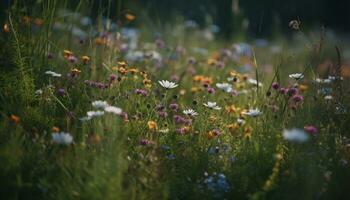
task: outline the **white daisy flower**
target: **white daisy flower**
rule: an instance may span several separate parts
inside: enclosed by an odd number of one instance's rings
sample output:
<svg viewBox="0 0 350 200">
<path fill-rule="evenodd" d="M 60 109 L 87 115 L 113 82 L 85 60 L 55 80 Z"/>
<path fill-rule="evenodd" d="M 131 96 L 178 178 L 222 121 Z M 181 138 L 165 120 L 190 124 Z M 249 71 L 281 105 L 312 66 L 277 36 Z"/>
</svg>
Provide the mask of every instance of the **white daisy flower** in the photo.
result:
<svg viewBox="0 0 350 200">
<path fill-rule="evenodd" d="M 244 125 L 245 124 L 245 120 L 241 118 L 239 118 L 238 117 L 237 122 L 239 125 Z"/>
<path fill-rule="evenodd" d="M 42 95 L 43 94 L 43 90 L 41 89 L 39 89 L 35 91 L 35 95 Z"/>
<path fill-rule="evenodd" d="M 242 113 L 242 114 L 247 115 L 251 117 L 255 117 L 260 115 L 263 113 L 258 109 L 250 109 L 247 111 Z"/>
<path fill-rule="evenodd" d="M 326 100 L 332 100 L 333 98 L 334 97 L 330 95 L 327 95 L 323 98 Z"/>
<path fill-rule="evenodd" d="M 114 106 L 108 106 L 104 108 L 105 112 L 112 113 L 118 115 L 120 115 L 122 113 L 122 109 Z"/>
<path fill-rule="evenodd" d="M 216 102 L 206 102 L 208 103 L 204 103 L 203 105 L 211 109 L 218 110 L 219 110 L 222 108 L 218 106 Z"/>
<path fill-rule="evenodd" d="M 227 83 L 218 83 L 217 82 L 216 87 L 224 91 L 225 92 L 229 93 L 233 91 L 232 86 L 231 84 Z"/>
<path fill-rule="evenodd" d="M 52 138 L 53 142 L 59 144 L 68 145 L 72 143 L 73 142 L 73 138 L 69 133 L 61 132 L 59 133 L 52 133 Z"/>
<path fill-rule="evenodd" d="M 284 139 L 289 141 L 299 143 L 306 142 L 308 139 L 308 135 L 305 131 L 301 129 L 293 128 L 294 129 L 287 130 L 285 129 L 282 134 Z"/>
<path fill-rule="evenodd" d="M 92 106 L 98 109 L 103 109 L 107 107 L 108 106 L 110 105 L 105 101 L 98 100 L 93 102 L 92 101 Z"/>
<path fill-rule="evenodd" d="M 91 118 L 100 116 L 104 115 L 104 111 L 88 111 L 87 114 L 87 118 L 88 116 L 91 120 Z"/>
<path fill-rule="evenodd" d="M 163 88 L 170 89 L 171 89 L 175 88 L 179 85 L 173 82 L 171 82 L 167 80 L 160 80 L 162 81 L 158 81 L 158 82 Z"/>
<path fill-rule="evenodd" d="M 250 78 L 246 81 L 250 84 L 253 85 L 260 87 L 262 87 L 262 83 L 257 81 L 257 80 Z"/>
<path fill-rule="evenodd" d="M 169 129 L 167 128 L 165 129 L 160 129 L 159 132 L 162 133 L 168 133 L 169 131 Z"/>
<path fill-rule="evenodd" d="M 289 77 L 290 78 L 297 80 L 304 78 L 304 75 L 301 73 L 293 73 L 295 74 L 290 74 Z"/>
<path fill-rule="evenodd" d="M 324 79 L 316 78 L 316 81 L 317 83 L 328 84 L 332 82 L 332 80 L 328 78 L 329 79 Z"/>
<path fill-rule="evenodd" d="M 46 71 L 45 74 L 50 75 L 53 77 L 61 77 L 61 74 L 55 73 L 57 72 L 50 71 Z"/>
<path fill-rule="evenodd" d="M 190 116 L 196 116 L 199 114 L 197 112 L 192 109 L 187 109 L 183 111 L 184 114 Z"/>
</svg>

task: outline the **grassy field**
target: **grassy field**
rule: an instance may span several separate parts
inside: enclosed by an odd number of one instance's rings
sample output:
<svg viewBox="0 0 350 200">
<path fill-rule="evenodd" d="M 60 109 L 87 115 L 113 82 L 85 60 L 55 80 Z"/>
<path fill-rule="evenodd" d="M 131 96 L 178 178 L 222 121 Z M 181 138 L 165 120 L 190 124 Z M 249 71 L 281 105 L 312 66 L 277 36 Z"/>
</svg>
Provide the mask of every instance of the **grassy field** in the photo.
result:
<svg viewBox="0 0 350 200">
<path fill-rule="evenodd" d="M 298 21 L 291 22 L 290 37 L 276 36 L 274 40 L 252 39 L 241 34 L 225 40 L 218 37 L 218 27 L 212 24 L 199 28 L 195 22 L 178 19 L 176 24 L 160 26 L 151 26 L 152 20 L 126 11 L 117 22 L 100 16 L 94 19 L 84 15 L 84 5 L 79 4 L 74 11 L 65 9 L 58 0 L 51 0 L 37 5 L 31 15 L 20 2 L 14 3 L 2 21 L 0 44 L 0 199 L 349 199 L 350 170 L 349 105 L 350 49 L 345 39 L 327 30 L 304 31 Z"/>
</svg>

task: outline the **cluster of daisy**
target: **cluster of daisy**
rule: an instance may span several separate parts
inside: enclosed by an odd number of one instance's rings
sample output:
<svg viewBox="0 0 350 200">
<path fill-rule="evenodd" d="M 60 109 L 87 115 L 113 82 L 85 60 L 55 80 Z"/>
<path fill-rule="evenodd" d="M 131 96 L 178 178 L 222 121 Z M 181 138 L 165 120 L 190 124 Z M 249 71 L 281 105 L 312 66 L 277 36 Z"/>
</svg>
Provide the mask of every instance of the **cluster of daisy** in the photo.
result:
<svg viewBox="0 0 350 200">
<path fill-rule="evenodd" d="M 99 109 L 100 110 L 89 111 L 87 112 L 87 116 L 80 119 L 83 121 L 91 120 L 93 118 L 101 116 L 105 114 L 106 113 L 111 113 L 117 115 L 121 115 L 123 112 L 121 108 L 109 105 L 106 101 L 97 100 L 97 101 L 92 102 L 92 106 L 97 109 Z"/>
</svg>

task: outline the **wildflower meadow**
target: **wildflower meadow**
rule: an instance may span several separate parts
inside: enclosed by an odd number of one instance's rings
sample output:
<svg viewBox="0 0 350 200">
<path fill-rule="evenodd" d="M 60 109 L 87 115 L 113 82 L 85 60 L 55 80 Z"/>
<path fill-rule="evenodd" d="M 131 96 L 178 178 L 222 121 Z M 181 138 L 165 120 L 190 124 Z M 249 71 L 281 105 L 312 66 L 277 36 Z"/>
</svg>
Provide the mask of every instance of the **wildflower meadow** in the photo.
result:
<svg viewBox="0 0 350 200">
<path fill-rule="evenodd" d="M 306 26 L 302 16 L 293 16 L 277 25 L 286 29 L 272 31 L 272 22 L 264 21 L 269 29 L 269 36 L 259 37 L 252 34 L 249 27 L 257 23 L 253 19 L 248 23 L 239 7 L 245 1 L 229 0 L 229 11 L 217 9 L 217 13 L 234 12 L 234 31 L 224 35 L 225 27 L 209 13 L 196 17 L 204 20 L 196 20 L 179 12 L 170 16 L 171 7 L 164 7 L 159 16 L 148 7 L 137 1 L 49 0 L 17 0 L 3 2 L 0 21 L 0 199 L 231 199 L 350 199 L 350 46 L 348 33 L 335 31 L 322 25 Z M 183 2 L 183 6 L 190 10 L 190 5 Z M 325 13 L 325 18 L 333 13 Z"/>
</svg>

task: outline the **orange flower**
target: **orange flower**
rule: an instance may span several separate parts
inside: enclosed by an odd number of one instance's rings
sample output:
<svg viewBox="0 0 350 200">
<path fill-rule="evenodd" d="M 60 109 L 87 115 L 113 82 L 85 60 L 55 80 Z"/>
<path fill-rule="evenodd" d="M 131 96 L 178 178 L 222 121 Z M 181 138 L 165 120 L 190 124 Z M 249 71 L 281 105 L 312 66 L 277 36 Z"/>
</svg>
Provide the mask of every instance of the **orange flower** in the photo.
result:
<svg viewBox="0 0 350 200">
<path fill-rule="evenodd" d="M 201 82 L 204 77 L 205 76 L 199 75 L 197 75 L 193 77 L 193 81 L 200 82 Z"/>
<path fill-rule="evenodd" d="M 157 130 L 158 128 L 157 123 L 154 121 L 148 121 L 147 123 L 149 130 Z"/>
<path fill-rule="evenodd" d="M 128 21 L 132 21 L 135 20 L 136 16 L 132 14 L 128 13 L 126 15 L 125 13 L 125 17 Z"/>
<path fill-rule="evenodd" d="M 95 40 L 95 44 L 98 45 L 106 45 L 107 44 L 107 40 L 102 38 L 96 38 Z"/>
<path fill-rule="evenodd" d="M 51 130 L 53 131 L 51 132 L 58 133 L 60 131 L 59 127 L 53 126 Z"/>
<path fill-rule="evenodd" d="M 211 77 L 205 77 L 202 81 L 202 83 L 211 84 L 213 83 L 213 81 Z"/>
<path fill-rule="evenodd" d="M 99 144 L 101 141 L 101 137 L 97 134 L 93 134 L 89 135 L 88 139 L 90 144 Z"/>
<path fill-rule="evenodd" d="M 3 27 L 3 31 L 4 33 L 8 33 L 10 31 L 9 26 L 6 22 Z"/>
<path fill-rule="evenodd" d="M 207 138 L 210 139 L 214 138 L 215 136 L 215 134 L 211 131 L 210 130 L 207 134 Z"/>
<path fill-rule="evenodd" d="M 207 84 L 212 84 L 213 82 L 212 78 L 210 77 L 206 77 L 201 75 L 197 75 L 193 77 L 193 81 L 202 83 L 202 84 L 206 83 Z"/>
<path fill-rule="evenodd" d="M 12 121 L 17 124 L 20 122 L 20 118 L 17 116 L 13 114 L 10 116 L 11 121 Z"/>
<path fill-rule="evenodd" d="M 233 105 L 229 105 L 231 106 L 226 106 L 225 108 L 227 113 L 236 113 L 238 109 Z"/>
<path fill-rule="evenodd" d="M 33 21 L 34 24 L 38 26 L 42 26 L 44 22 L 44 20 L 40 18 L 35 18 Z"/>
<path fill-rule="evenodd" d="M 299 87 L 299 88 L 301 92 L 305 92 L 308 88 L 308 86 L 304 84 L 300 84 Z"/>
</svg>

